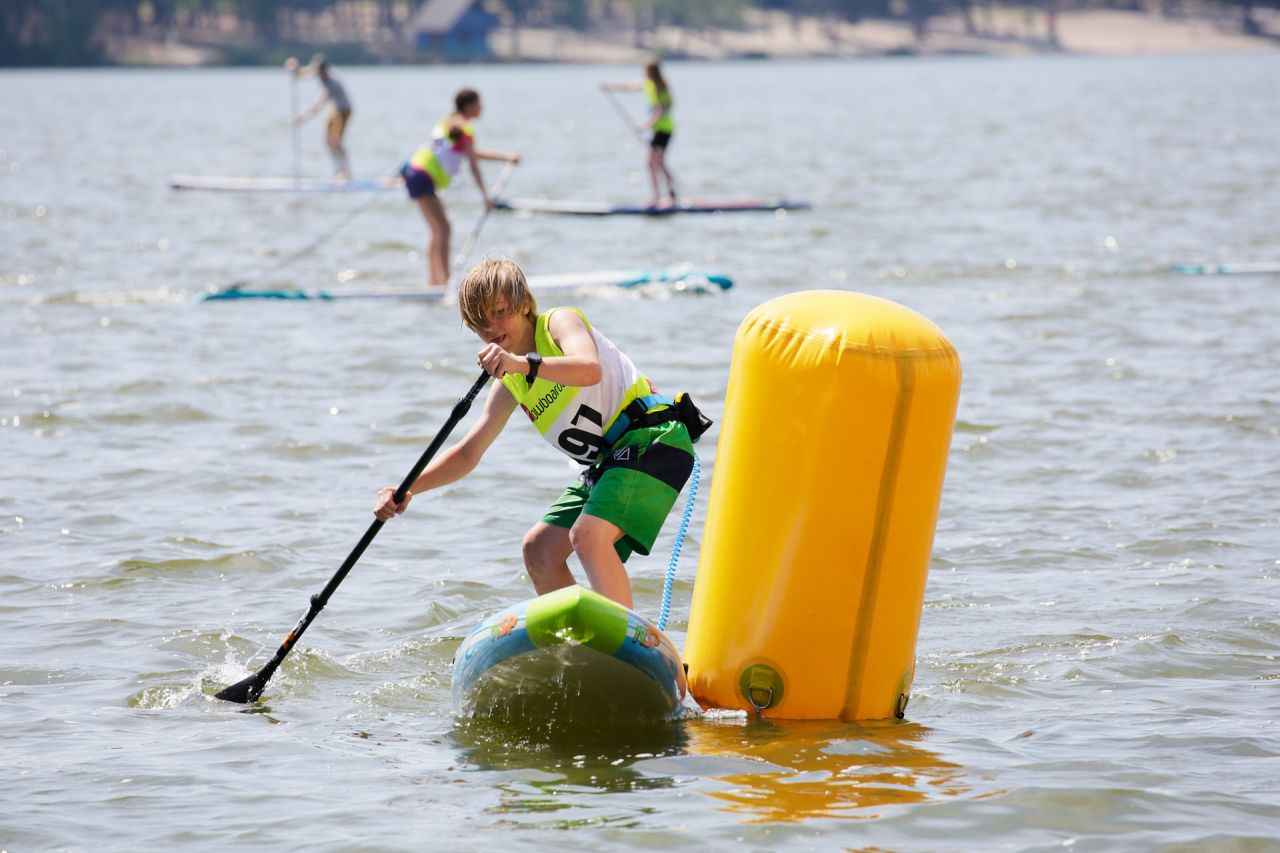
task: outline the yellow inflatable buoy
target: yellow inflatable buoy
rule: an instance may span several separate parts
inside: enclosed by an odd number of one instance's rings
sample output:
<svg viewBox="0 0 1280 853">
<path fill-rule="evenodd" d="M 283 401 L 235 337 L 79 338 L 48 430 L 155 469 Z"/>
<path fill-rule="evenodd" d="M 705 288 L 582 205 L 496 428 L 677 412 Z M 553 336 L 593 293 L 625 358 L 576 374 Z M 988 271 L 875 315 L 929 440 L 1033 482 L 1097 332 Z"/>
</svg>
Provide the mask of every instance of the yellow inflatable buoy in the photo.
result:
<svg viewBox="0 0 1280 853">
<path fill-rule="evenodd" d="M 881 298 L 848 292 L 814 291 L 787 295 L 758 306 L 737 329 L 700 561 L 690 615 L 686 654 L 691 694 L 705 706 L 751 710 L 778 719 L 872 719 L 902 716 L 914 673 L 915 647 L 943 480 L 959 394 L 960 366 L 954 347 L 933 323 L 910 309 Z"/>
</svg>

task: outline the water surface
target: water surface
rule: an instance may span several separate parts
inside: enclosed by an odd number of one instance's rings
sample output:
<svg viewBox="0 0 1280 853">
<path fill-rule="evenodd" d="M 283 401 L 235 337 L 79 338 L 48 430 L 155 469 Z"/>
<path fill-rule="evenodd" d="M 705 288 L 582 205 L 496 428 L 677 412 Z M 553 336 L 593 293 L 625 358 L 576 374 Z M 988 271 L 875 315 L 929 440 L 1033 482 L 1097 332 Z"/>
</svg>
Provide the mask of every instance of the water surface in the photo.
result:
<svg viewBox="0 0 1280 853">
<path fill-rule="evenodd" d="M 511 254 L 534 274 L 692 263 L 734 276 L 738 287 L 724 296 L 584 296 L 576 302 L 665 389 L 687 389 L 718 417 L 736 325 L 755 304 L 801 288 L 855 289 L 900 301 L 934 320 L 956 344 L 966 372 L 920 633 L 915 687 L 905 722 L 781 723 L 719 714 L 643 731 L 496 731 L 458 725 L 449 706 L 450 661 L 461 636 L 486 613 L 529 594 L 518 540 L 572 472 L 515 420 L 473 476 L 430 497 L 383 532 L 251 710 L 207 695 L 259 667 L 367 527 L 375 489 L 400 479 L 471 381 L 476 343 L 447 306 L 347 302 L 191 304 L 192 296 L 243 279 L 281 287 L 410 286 L 425 279 L 425 225 L 404 198 L 175 194 L 168 174 L 289 174 L 288 80 L 277 70 L 4 72 L 0 103 L 10 120 L 0 143 L 0 451 L 0 594 L 0 799 L 0 844 L 9 849 L 300 847 L 323 849 L 767 848 L 916 850 L 1280 850 L 1279 666 L 1280 350 L 1274 276 L 1187 277 L 1165 271 L 1175 261 L 1280 261 L 1275 56 L 1225 57 L 670 64 L 679 122 L 671 162 L 688 194 L 808 198 L 812 212 L 630 221 L 491 217 L 477 253 Z M 638 202 L 646 195 L 641 151 L 595 86 L 631 67 L 341 68 L 357 108 L 348 138 L 357 174 L 390 174 L 465 84 L 484 93 L 480 145 L 524 154 L 510 193 Z M 656 613 L 674 521 L 651 556 L 631 565 L 640 610 Z M 706 500 L 700 500 L 675 596 L 674 637 L 682 644 Z M 477 194 L 467 181 L 446 197 L 460 239 L 478 220 Z M 302 170 L 326 173 L 318 125 L 304 128 Z M 706 483 L 715 475 L 714 433 L 702 447 Z"/>
</svg>

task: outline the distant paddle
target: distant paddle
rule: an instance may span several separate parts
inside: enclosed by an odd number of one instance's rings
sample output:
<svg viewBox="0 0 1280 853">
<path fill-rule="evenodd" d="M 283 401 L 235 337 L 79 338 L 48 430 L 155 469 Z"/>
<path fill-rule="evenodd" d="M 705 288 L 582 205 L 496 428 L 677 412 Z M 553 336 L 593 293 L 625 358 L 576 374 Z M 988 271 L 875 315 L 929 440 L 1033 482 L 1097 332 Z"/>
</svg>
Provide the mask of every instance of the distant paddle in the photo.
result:
<svg viewBox="0 0 1280 853">
<path fill-rule="evenodd" d="M 635 121 L 630 113 L 613 91 L 612 89 L 604 87 L 600 90 L 603 91 L 619 116 L 638 143 L 643 144 L 645 142 L 643 132 L 637 129 Z"/>
<path fill-rule="evenodd" d="M 284 65 L 289 70 L 290 88 L 290 123 L 292 138 L 292 174 L 295 181 L 299 180 L 301 176 L 300 171 L 301 151 L 300 128 L 297 122 L 298 111 L 298 84 L 296 71 L 297 65 L 296 59 L 290 58 Z"/>
<path fill-rule="evenodd" d="M 470 234 L 469 234 L 455 258 L 448 286 L 452 291 L 458 273 L 462 269 L 474 248 L 491 211 L 491 206 L 486 204 Z M 495 207 L 503 190 L 516 165 L 513 161 L 507 161 L 490 195 Z"/>
<path fill-rule="evenodd" d="M 254 287 L 289 265 L 312 252 L 325 243 L 357 216 L 372 207 L 379 199 L 380 194 L 374 194 L 367 200 L 349 212 L 327 230 L 300 249 L 286 256 L 265 271 L 255 276 L 237 280 L 218 290 L 206 295 L 205 299 L 217 299 L 231 295 L 240 290 Z M 472 252 L 490 212 L 487 204 L 456 257 L 451 274 L 451 283 Z M 495 184 L 492 196 L 496 203 L 516 164 L 508 161 Z M 400 180 L 400 174 L 398 170 L 390 180 Z"/>
<path fill-rule="evenodd" d="M 309 610 L 286 637 L 270 661 L 257 673 L 218 692 L 216 698 L 242 704 L 246 704 L 257 700 L 275 671 L 324 606 L 386 522 L 375 520 L 321 592 L 311 598 Z M 395 502 L 399 504 L 456 425 L 466 414 L 474 400 L 489 378 L 488 373 L 482 373 L 464 397 L 455 403 L 451 415 L 394 493 Z"/>
<path fill-rule="evenodd" d="M 264 272 L 252 277 L 235 281 L 213 294 L 226 293 L 254 286 L 266 280 L 279 271 L 323 245 L 357 216 L 367 210 L 380 199 L 380 194 L 373 194 L 364 202 L 349 212 L 327 230 L 300 249 L 286 256 Z M 395 177 L 399 177 L 398 171 Z"/>
<path fill-rule="evenodd" d="M 643 147 L 648 147 L 645 136 L 643 131 L 638 129 L 632 116 L 611 88 L 602 85 L 601 91 L 605 94 L 617 113 L 637 142 Z M 673 184 L 679 182 L 674 171 L 667 165 L 666 170 Z"/>
</svg>

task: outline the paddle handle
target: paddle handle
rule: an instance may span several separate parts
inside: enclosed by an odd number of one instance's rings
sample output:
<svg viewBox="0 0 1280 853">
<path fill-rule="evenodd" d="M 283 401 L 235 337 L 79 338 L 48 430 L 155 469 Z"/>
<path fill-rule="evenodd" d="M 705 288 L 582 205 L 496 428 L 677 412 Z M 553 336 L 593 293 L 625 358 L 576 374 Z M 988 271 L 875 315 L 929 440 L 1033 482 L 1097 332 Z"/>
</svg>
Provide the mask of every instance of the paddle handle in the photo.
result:
<svg viewBox="0 0 1280 853">
<path fill-rule="evenodd" d="M 216 698 L 243 703 L 252 702 L 259 697 L 272 675 L 319 613 L 324 609 L 333 593 L 342 582 L 384 525 L 383 521 L 375 520 L 368 529 L 320 593 L 311 597 L 309 609 L 284 639 L 273 657 L 259 672 L 216 694 Z M 489 378 L 488 373 L 482 373 L 463 398 L 456 402 L 449 418 L 420 457 L 394 494 L 396 504 L 400 503 L 456 425 L 465 415 Z"/>
</svg>

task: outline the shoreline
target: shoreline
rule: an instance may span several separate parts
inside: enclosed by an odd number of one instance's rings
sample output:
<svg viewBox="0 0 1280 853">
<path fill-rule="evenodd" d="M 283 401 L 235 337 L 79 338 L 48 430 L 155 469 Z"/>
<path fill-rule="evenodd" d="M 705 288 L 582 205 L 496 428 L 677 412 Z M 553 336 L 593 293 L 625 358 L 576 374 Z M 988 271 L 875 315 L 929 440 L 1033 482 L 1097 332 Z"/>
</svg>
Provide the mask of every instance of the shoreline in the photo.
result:
<svg viewBox="0 0 1280 853">
<path fill-rule="evenodd" d="M 930 17 L 924 39 L 917 40 L 909 21 L 865 20 L 856 24 L 773 12 L 749 12 L 747 26 L 740 30 L 659 27 L 635 40 L 618 33 L 614 38 L 552 29 L 497 30 L 490 42 L 500 61 L 533 61 L 635 63 L 657 53 L 669 58 L 711 60 L 742 59 L 858 58 L 961 55 L 1009 57 L 1051 54 L 1070 55 L 1146 55 L 1204 53 L 1265 52 L 1280 50 L 1280 10 L 1255 12 L 1262 35 L 1245 35 L 1239 17 L 1217 7 L 1203 7 L 1176 19 L 1152 13 L 1110 10 L 1071 10 L 1056 15 L 1056 42 L 1052 39 L 1046 14 L 1003 6 L 974 13 L 974 33 L 959 13 Z"/>
<path fill-rule="evenodd" d="M 783 12 L 749 11 L 740 29 L 660 27 L 638 33 L 628 28 L 582 32 L 562 28 L 500 27 L 491 32 L 488 43 L 493 55 L 477 62 L 637 63 L 656 53 L 670 60 L 861 58 L 920 56 L 1146 55 L 1269 52 L 1280 50 L 1280 9 L 1256 9 L 1252 15 L 1258 34 L 1245 34 L 1240 12 L 1209 5 L 1187 5 L 1177 18 L 1153 12 L 1097 9 L 1066 10 L 1051 18 L 1043 12 L 1015 7 L 985 7 L 975 10 L 968 24 L 959 12 L 929 17 L 923 39 L 918 39 L 909 21 L 880 19 L 852 23 L 833 19 L 789 15 Z M 104 48 L 112 61 L 125 66 L 187 66 L 256 63 L 230 60 L 229 46 L 129 37 L 107 38 Z M 408 54 L 402 44 L 354 45 L 340 41 L 336 33 L 331 45 L 346 45 L 354 55 L 337 59 L 342 65 L 366 64 L 355 57 L 365 55 L 370 64 L 432 64 L 432 59 Z M 255 51 L 264 64 L 274 63 L 280 49 Z"/>
</svg>

